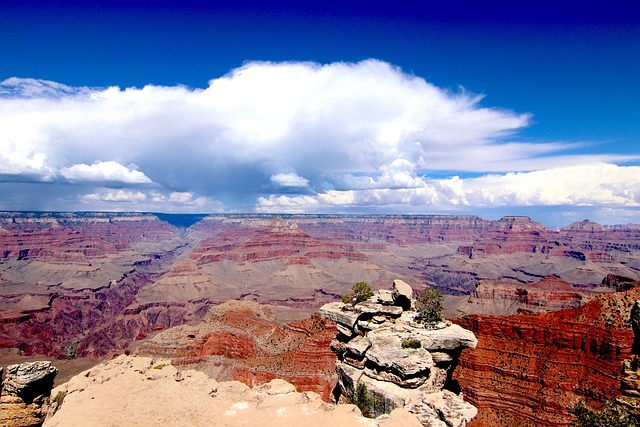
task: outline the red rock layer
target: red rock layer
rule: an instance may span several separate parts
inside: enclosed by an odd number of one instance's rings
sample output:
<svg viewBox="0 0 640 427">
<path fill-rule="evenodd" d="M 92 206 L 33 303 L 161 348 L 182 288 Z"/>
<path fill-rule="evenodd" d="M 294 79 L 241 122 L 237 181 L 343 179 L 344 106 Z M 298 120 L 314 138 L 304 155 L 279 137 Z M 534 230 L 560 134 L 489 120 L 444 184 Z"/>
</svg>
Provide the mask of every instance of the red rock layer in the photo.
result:
<svg viewBox="0 0 640 427">
<path fill-rule="evenodd" d="M 640 249 L 640 233 L 635 227 L 631 226 L 609 229 L 587 220 L 573 224 L 559 231 L 551 230 L 527 217 L 505 217 L 490 223 L 481 229 L 480 233 L 471 245 L 461 245 L 458 249 L 458 253 L 472 257 L 478 257 L 503 254 L 530 253 L 543 253 L 551 256 L 566 257 L 603 264 L 617 263 L 617 258 L 610 252 L 617 251 L 624 253 Z"/>
<path fill-rule="evenodd" d="M 0 294 L 0 348 L 15 347 L 26 355 L 39 354 L 60 358 L 68 357 L 103 356 L 112 350 L 126 348 L 138 335 L 182 323 L 191 316 L 183 303 L 181 307 L 148 307 L 130 311 L 140 289 L 150 283 L 162 263 L 173 258 L 171 251 L 179 237 L 175 228 L 151 215 L 103 213 L 79 214 L 51 213 L 0 213 L 1 236 L 0 259 L 2 265 L 0 282 L 7 281 Z M 23 277 L 14 271 L 27 271 Z"/>
<path fill-rule="evenodd" d="M 310 265 L 310 259 L 345 259 L 353 261 L 365 261 L 365 255 L 357 250 L 355 246 L 346 242 L 338 242 L 325 238 L 316 238 L 300 230 L 295 223 L 286 223 L 281 220 L 275 219 L 265 227 L 254 226 L 250 223 L 243 224 L 227 221 L 205 221 L 209 226 L 201 225 L 197 228 L 198 232 L 207 235 L 215 234 L 200 240 L 191 253 L 191 258 L 201 265 L 228 260 L 236 262 L 250 261 L 257 262 L 278 259 L 284 259 L 286 264 Z"/>
<path fill-rule="evenodd" d="M 133 214 L 125 215 L 96 213 L 84 216 L 69 214 L 58 214 L 54 216 L 7 213 L 0 213 L 0 224 L 4 230 L 1 236 L 2 246 L 0 253 L 0 258 L 17 259 L 32 258 L 61 263 L 78 262 L 91 258 L 102 257 L 129 249 L 132 242 L 158 242 L 170 240 L 175 237 L 175 229 L 166 222 L 159 221 L 151 215 Z"/>
<path fill-rule="evenodd" d="M 522 309 L 535 312 L 547 312 L 579 307 L 597 295 L 593 292 L 574 287 L 569 283 L 554 276 L 549 276 L 535 283 L 529 284 L 522 284 L 517 282 L 501 280 L 484 280 L 479 283 L 469 298 L 470 303 L 476 302 L 507 301 Z"/>
<path fill-rule="evenodd" d="M 171 358 L 174 365 L 186 368 L 201 368 L 221 380 L 235 379 L 251 386 L 263 384 L 275 378 L 283 378 L 295 385 L 298 391 L 313 391 L 319 393 L 324 400 L 328 401 L 335 382 L 335 356 L 329 345 L 336 333 L 335 325 L 315 315 L 308 319 L 281 325 L 277 324 L 266 307 L 248 301 L 236 302 L 214 306 L 201 324 L 191 327 L 184 326 L 166 331 L 142 345 L 138 350 L 140 354 Z"/>
<path fill-rule="evenodd" d="M 477 348 L 462 353 L 459 366 L 454 375 L 463 389 L 465 398 L 480 409 L 479 421 L 470 424 L 477 427 L 483 425 L 482 420 L 492 419 L 492 427 L 526 425 L 567 426 L 572 420 L 566 409 L 582 399 L 592 403 L 602 403 L 620 394 L 621 364 L 631 353 L 633 334 L 628 324 L 629 314 L 634 301 L 640 297 L 640 288 L 626 292 L 601 296 L 579 308 L 544 314 L 502 317 L 498 316 L 473 315 L 457 320 L 462 326 L 473 331 L 479 342 Z M 501 419 L 509 419 L 504 423 L 497 423 Z"/>
</svg>

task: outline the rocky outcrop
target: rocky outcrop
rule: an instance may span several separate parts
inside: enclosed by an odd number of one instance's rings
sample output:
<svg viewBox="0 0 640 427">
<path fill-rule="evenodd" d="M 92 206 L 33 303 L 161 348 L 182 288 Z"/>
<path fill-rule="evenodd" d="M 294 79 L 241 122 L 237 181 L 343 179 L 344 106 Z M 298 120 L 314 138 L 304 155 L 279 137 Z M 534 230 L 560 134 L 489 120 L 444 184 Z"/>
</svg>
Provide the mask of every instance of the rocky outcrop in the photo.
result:
<svg viewBox="0 0 640 427">
<path fill-rule="evenodd" d="M 580 307 L 601 293 L 599 293 L 575 287 L 569 283 L 554 276 L 549 276 L 537 282 L 525 284 L 508 280 L 482 280 L 477 283 L 476 288 L 465 303 L 458 304 L 456 308 L 461 315 L 470 314 L 512 315 L 522 313 L 540 313 Z"/>
<path fill-rule="evenodd" d="M 476 409 L 457 394 L 451 376 L 462 350 L 475 347 L 478 342 L 471 332 L 451 323 L 421 324 L 416 312 L 412 310 L 411 287 L 404 282 L 397 280 L 393 283 L 392 299 L 386 291 L 378 291 L 367 301 L 353 305 L 340 303 L 325 304 L 320 310 L 320 315 L 337 323 L 339 333 L 330 345 L 338 357 L 336 368 L 338 375 L 338 382 L 333 397 L 339 401 L 355 401 L 359 385 L 363 384 L 374 400 L 370 413 L 374 416 L 390 412 L 396 408 L 403 408 L 416 415 L 424 426 L 463 426 L 476 415 Z"/>
<path fill-rule="evenodd" d="M 615 401 L 627 411 L 630 415 L 634 417 L 637 424 L 640 425 L 640 301 L 636 301 L 631 310 L 630 317 L 630 321 L 634 337 L 633 352 L 632 356 L 623 362 L 622 371 L 621 394 Z"/>
<path fill-rule="evenodd" d="M 335 335 L 335 326 L 316 315 L 304 320 L 291 322 L 282 325 L 277 322 L 269 308 L 251 301 L 233 301 L 212 307 L 201 323 L 193 325 L 184 325 L 171 328 L 156 335 L 136 349 L 139 354 L 170 359 L 174 365 L 182 369 L 199 369 L 218 380 L 238 380 L 250 386 L 258 386 L 279 377 L 293 384 L 300 391 L 315 391 L 327 402 L 335 382 L 334 364 L 335 356 L 328 346 Z"/>
<path fill-rule="evenodd" d="M 402 427 L 419 425 L 415 417 L 403 410 L 397 410 L 389 415 L 373 420 L 363 418 L 355 405 L 335 405 L 324 402 L 315 392 L 296 392 L 294 386 L 281 379 L 276 379 L 252 389 L 238 381 L 218 382 L 197 371 L 177 371 L 168 361 L 143 357 L 121 356 L 105 364 L 94 367 L 53 390 L 52 396 L 64 396 L 56 410 L 49 413 L 44 427 L 62 427 L 87 426 L 87 415 L 90 414 L 92 427 L 113 426 L 164 425 L 179 426 L 208 425 L 241 426 L 255 425 L 277 427 L 296 426 L 363 426 Z"/>
<path fill-rule="evenodd" d="M 462 353 L 459 365 L 454 374 L 468 400 L 479 408 L 479 415 L 472 425 L 497 427 L 538 425 L 553 426 L 568 426 L 572 419 L 568 412 L 569 407 L 581 401 L 598 406 L 617 397 L 620 393 L 622 362 L 631 356 L 634 337 L 629 318 L 631 308 L 640 296 L 640 289 L 636 288 L 629 291 L 603 295 L 578 308 L 536 315 L 503 316 L 470 315 L 455 321 L 472 332 L 478 337 L 478 347 Z"/>
<path fill-rule="evenodd" d="M 41 425 L 49 408 L 49 396 L 57 370 L 50 362 L 39 361 L 35 362 L 27 362 L 17 365 L 11 365 L 6 368 L 6 379 L 1 383 L 0 404 L 0 425 L 7 427 L 35 427 Z M 0 377 L 3 372 L 0 368 Z"/>
<path fill-rule="evenodd" d="M 640 285 L 640 280 L 636 280 L 632 278 L 622 276 L 613 274 L 609 274 L 603 279 L 602 284 L 604 286 L 610 288 L 618 292 L 627 291 L 635 287 Z"/>
</svg>

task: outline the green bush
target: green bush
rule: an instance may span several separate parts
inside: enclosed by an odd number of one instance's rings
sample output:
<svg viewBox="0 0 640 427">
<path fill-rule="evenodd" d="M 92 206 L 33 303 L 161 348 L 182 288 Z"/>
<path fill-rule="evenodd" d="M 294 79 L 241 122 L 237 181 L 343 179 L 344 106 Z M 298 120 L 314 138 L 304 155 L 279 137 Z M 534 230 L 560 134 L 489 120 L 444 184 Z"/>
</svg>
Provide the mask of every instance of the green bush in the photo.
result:
<svg viewBox="0 0 640 427">
<path fill-rule="evenodd" d="M 59 409 L 62 404 L 67 393 L 63 391 L 59 391 L 56 395 L 53 400 L 53 402 L 57 404 L 57 408 Z"/>
<path fill-rule="evenodd" d="M 421 347 L 421 341 L 415 338 L 410 338 L 402 341 L 402 348 L 405 349 L 409 348 L 414 349 L 422 348 Z"/>
<path fill-rule="evenodd" d="M 574 420 L 571 426 L 578 427 L 633 427 L 637 425 L 630 415 L 624 411 L 618 406 L 610 402 L 604 406 L 599 410 L 593 410 L 586 406 L 584 402 L 580 403 L 569 408 L 569 412 L 574 416 Z"/>
<path fill-rule="evenodd" d="M 349 293 L 342 296 L 342 302 L 346 304 L 350 303 L 354 305 L 360 302 L 365 301 L 374 295 L 371 287 L 368 283 L 364 282 L 356 282 L 352 287 L 352 293 Z"/>
<path fill-rule="evenodd" d="M 352 287 L 352 291 L 356 301 L 356 303 L 365 301 L 374 295 L 371 287 L 368 283 L 364 282 L 356 282 Z"/>
<path fill-rule="evenodd" d="M 436 323 L 442 321 L 442 314 L 444 310 L 444 298 L 441 292 L 438 290 L 429 287 L 419 293 L 416 299 L 416 308 L 420 317 L 426 322 L 431 323 Z"/>
<path fill-rule="evenodd" d="M 342 296 L 342 302 L 345 304 L 353 304 L 353 294 L 349 293 Z"/>
<path fill-rule="evenodd" d="M 365 384 L 361 382 L 359 382 L 356 387 L 354 395 L 353 402 L 362 412 L 363 416 L 367 417 L 371 417 L 371 410 L 374 403 L 374 398 L 370 394 Z"/>
</svg>

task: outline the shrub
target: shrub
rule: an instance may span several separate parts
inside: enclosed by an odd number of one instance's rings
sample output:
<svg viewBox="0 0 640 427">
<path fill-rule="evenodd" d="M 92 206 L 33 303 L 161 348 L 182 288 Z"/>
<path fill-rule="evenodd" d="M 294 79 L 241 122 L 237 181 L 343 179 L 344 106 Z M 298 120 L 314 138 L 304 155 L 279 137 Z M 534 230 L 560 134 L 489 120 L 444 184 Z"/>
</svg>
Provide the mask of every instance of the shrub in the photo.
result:
<svg viewBox="0 0 640 427">
<path fill-rule="evenodd" d="M 629 414 L 625 412 L 618 406 L 610 402 L 604 406 L 599 410 L 593 410 L 586 406 L 584 402 L 580 403 L 569 408 L 569 412 L 575 417 L 572 426 L 577 427 L 631 427 L 636 426 L 635 422 Z"/>
<path fill-rule="evenodd" d="M 353 294 L 349 293 L 342 296 L 342 302 L 345 304 L 352 304 L 353 302 Z"/>
<path fill-rule="evenodd" d="M 153 367 L 153 369 L 158 369 L 158 370 L 162 369 L 167 366 L 169 365 L 166 364 L 158 364 Z"/>
<path fill-rule="evenodd" d="M 67 393 L 63 391 L 59 391 L 56 395 L 53 400 L 54 403 L 57 404 L 57 408 L 59 409 L 62 404 Z"/>
<path fill-rule="evenodd" d="M 368 283 L 364 282 L 356 282 L 352 287 L 352 291 L 355 298 L 356 303 L 365 301 L 374 295 L 371 287 Z"/>
<path fill-rule="evenodd" d="M 444 310 L 444 298 L 441 292 L 438 290 L 429 287 L 418 294 L 416 301 L 416 308 L 420 317 L 425 321 L 429 323 L 436 323 L 442 321 L 442 314 Z"/>
<path fill-rule="evenodd" d="M 373 296 L 373 292 L 371 287 L 368 283 L 364 282 L 356 282 L 352 287 L 352 293 L 349 293 L 342 296 L 342 301 L 345 305 L 349 303 L 353 305 L 366 300 Z"/>
<path fill-rule="evenodd" d="M 356 387 L 354 395 L 353 402 L 362 412 L 363 416 L 367 417 L 371 417 L 371 411 L 374 401 L 373 397 L 370 394 L 365 384 L 361 382 L 359 382 Z"/>
<path fill-rule="evenodd" d="M 421 343 L 418 339 L 414 338 L 410 338 L 402 341 L 402 348 L 405 349 L 409 348 L 414 349 L 422 348 L 421 347 Z"/>
</svg>

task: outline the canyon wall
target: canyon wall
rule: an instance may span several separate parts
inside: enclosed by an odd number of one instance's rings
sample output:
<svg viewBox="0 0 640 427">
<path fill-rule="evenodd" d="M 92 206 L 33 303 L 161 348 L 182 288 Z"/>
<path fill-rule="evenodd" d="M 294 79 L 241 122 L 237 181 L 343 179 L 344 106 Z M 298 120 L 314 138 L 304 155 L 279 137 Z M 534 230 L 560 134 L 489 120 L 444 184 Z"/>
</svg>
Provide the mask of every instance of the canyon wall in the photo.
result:
<svg viewBox="0 0 640 427">
<path fill-rule="evenodd" d="M 197 369 L 205 372 L 217 380 L 238 380 L 252 387 L 266 383 L 276 378 L 282 378 L 294 385 L 298 391 L 315 391 L 327 402 L 336 380 L 334 365 L 335 357 L 329 345 L 335 334 L 335 325 L 314 315 L 304 320 L 279 324 L 268 307 L 249 301 L 233 301 L 212 307 L 202 321 L 195 325 L 182 325 L 161 332 L 138 347 L 137 354 L 167 358 L 173 365 L 182 369 Z"/>
<path fill-rule="evenodd" d="M 471 296 L 475 314 L 545 311 L 581 305 L 595 296 L 624 288 L 628 285 L 618 279 L 602 282 L 603 277 L 629 277 L 632 281 L 640 270 L 640 226 L 604 227 L 585 220 L 560 230 L 548 229 L 527 217 L 506 217 L 494 222 L 473 216 L 364 215 L 360 216 L 272 215 L 211 215 L 187 228 L 178 228 L 149 214 L 103 213 L 24 213 L 0 212 L 0 348 L 17 348 L 23 355 L 42 354 L 57 358 L 106 357 L 146 341 L 159 331 L 187 323 L 198 323 L 212 307 L 230 300 L 253 301 L 310 310 L 339 299 L 357 281 L 367 281 L 377 290 L 399 277 L 419 290 L 427 283 L 450 295 Z M 272 374 L 264 355 L 247 348 L 241 353 L 246 365 L 236 364 L 235 375 L 247 382 L 268 380 Z M 302 353 L 280 353 L 293 372 L 299 368 Z M 307 346 L 315 355 L 326 342 L 308 337 Z M 537 282 L 546 277 L 554 277 L 554 285 L 541 288 Z M 500 311 L 507 301 L 513 312 Z M 322 393 L 321 381 L 313 385 Z M 209 350 L 223 352 L 212 344 Z M 289 375 L 281 368 L 278 375 Z"/>
<path fill-rule="evenodd" d="M 479 416 L 472 426 L 526 426 L 533 425 L 566 426 L 572 421 L 567 409 L 580 401 L 599 405 L 620 395 L 622 362 L 631 355 L 634 338 L 630 323 L 631 308 L 640 296 L 640 287 L 628 291 L 599 296 L 578 308 L 536 315 L 504 316 L 470 315 L 455 321 L 473 332 L 478 339 L 478 347 L 463 353 L 455 376 L 468 400 L 479 408 Z"/>
</svg>

